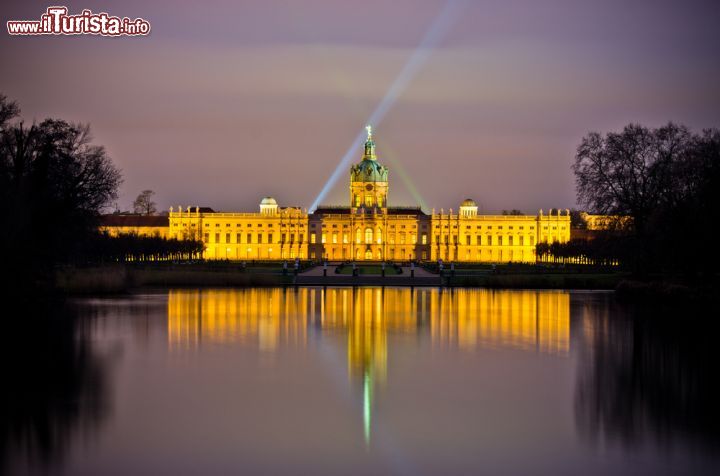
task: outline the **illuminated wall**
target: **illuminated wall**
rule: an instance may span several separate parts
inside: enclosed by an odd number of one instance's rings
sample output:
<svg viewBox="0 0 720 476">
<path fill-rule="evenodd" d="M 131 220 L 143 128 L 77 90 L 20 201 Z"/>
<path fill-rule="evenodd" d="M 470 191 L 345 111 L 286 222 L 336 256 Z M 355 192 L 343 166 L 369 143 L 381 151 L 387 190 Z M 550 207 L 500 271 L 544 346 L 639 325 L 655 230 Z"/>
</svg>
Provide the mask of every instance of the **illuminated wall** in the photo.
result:
<svg viewBox="0 0 720 476">
<path fill-rule="evenodd" d="M 286 208 L 269 211 L 264 210 L 261 203 L 261 211 L 257 213 L 231 213 L 195 211 L 191 208 L 185 211 L 173 211 L 169 213 L 170 225 L 169 236 L 181 239 L 192 237 L 202 240 L 205 245 L 204 259 L 239 260 L 291 260 L 296 258 L 308 259 L 308 214 L 297 208 Z"/>
<path fill-rule="evenodd" d="M 538 242 L 566 242 L 570 240 L 570 216 L 568 211 L 545 215 L 541 212 L 537 215 L 495 215 L 453 214 L 452 210 L 447 214 L 442 213 L 432 215 L 431 230 L 431 260 L 437 260 L 467 262 L 534 262 L 536 246 Z"/>
</svg>

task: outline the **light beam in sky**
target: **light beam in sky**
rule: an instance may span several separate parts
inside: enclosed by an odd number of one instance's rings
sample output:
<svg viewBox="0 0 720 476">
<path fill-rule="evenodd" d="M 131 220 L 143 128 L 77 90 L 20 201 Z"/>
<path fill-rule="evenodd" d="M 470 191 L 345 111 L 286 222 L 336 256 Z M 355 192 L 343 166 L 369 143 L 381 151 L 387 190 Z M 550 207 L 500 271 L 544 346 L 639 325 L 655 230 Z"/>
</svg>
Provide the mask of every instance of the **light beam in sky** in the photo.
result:
<svg viewBox="0 0 720 476">
<path fill-rule="evenodd" d="M 389 88 L 381 101 L 365 123 L 374 125 L 379 124 L 409 83 L 428 59 L 433 49 L 439 42 L 453 23 L 460 11 L 461 0 L 448 0 L 431 24 L 419 44 Z M 353 156 L 362 144 L 365 138 L 365 131 L 361 129 L 349 148 L 343 156 L 338 165 L 309 208 L 313 212 L 332 188 L 340 177 L 348 168 Z"/>
</svg>

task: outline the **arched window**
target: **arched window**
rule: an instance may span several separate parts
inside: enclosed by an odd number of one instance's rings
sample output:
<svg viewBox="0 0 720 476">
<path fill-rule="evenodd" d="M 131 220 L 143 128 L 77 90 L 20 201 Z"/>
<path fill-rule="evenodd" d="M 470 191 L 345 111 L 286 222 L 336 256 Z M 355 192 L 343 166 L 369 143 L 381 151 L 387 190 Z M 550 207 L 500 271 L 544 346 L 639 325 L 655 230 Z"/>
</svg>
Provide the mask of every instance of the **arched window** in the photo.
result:
<svg viewBox="0 0 720 476">
<path fill-rule="evenodd" d="M 360 207 L 361 203 L 361 199 L 359 194 L 355 194 L 354 197 L 354 201 L 355 207 Z"/>
<path fill-rule="evenodd" d="M 378 203 L 378 207 L 382 207 L 383 205 L 383 200 L 382 196 L 378 196 L 377 201 Z"/>
<path fill-rule="evenodd" d="M 365 243 L 370 244 L 372 243 L 373 239 L 373 230 L 369 227 L 365 229 Z"/>
<path fill-rule="evenodd" d="M 371 207 L 373 203 L 373 199 L 372 195 L 369 194 L 365 196 L 365 204 L 367 207 Z"/>
<path fill-rule="evenodd" d="M 376 236 L 377 244 L 381 244 L 382 242 L 382 231 L 379 227 L 376 233 Z"/>
<path fill-rule="evenodd" d="M 357 244 L 360 244 L 362 239 L 362 235 L 361 230 L 362 229 L 358 228 L 356 230 L 356 240 L 355 240 Z"/>
</svg>

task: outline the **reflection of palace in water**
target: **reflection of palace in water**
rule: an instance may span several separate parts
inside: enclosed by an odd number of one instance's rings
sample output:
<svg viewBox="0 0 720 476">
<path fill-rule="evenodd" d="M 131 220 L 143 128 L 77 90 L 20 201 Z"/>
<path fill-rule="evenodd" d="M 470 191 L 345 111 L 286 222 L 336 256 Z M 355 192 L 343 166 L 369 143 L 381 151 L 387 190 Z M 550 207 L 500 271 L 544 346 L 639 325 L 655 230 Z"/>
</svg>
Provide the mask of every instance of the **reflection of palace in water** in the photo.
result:
<svg viewBox="0 0 720 476">
<path fill-rule="evenodd" d="M 365 437 L 369 441 L 373 393 L 376 386 L 384 384 L 387 378 L 388 336 L 429 334 L 433 346 L 471 350 L 477 348 L 507 348 L 561 355 L 567 355 L 570 338 L 570 295 L 564 292 L 412 289 L 384 288 L 329 288 L 271 289 L 252 288 L 239 290 L 170 290 L 168 298 L 168 340 L 172 350 L 190 350 L 205 343 L 256 345 L 261 351 L 273 351 L 283 346 L 306 346 L 309 334 L 317 332 L 341 336 L 345 333 L 348 371 L 353 380 L 362 382 Z"/>
</svg>

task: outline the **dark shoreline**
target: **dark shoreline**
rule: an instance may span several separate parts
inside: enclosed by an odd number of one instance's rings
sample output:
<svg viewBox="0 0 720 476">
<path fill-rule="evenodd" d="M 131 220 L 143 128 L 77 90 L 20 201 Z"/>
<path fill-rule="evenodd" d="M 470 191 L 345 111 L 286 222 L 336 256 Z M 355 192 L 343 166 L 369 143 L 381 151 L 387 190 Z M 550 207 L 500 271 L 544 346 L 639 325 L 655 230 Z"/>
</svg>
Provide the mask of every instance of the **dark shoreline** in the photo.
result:
<svg viewBox="0 0 720 476">
<path fill-rule="evenodd" d="M 145 288 L 184 287 L 256 287 L 311 286 L 423 286 L 457 288 L 474 287 L 493 289 L 551 289 L 616 291 L 618 300 L 643 303 L 692 304 L 706 304 L 718 301 L 718 284 L 712 281 L 703 285 L 690 285 L 680 281 L 657 277 L 639 279 L 622 272 L 578 272 L 574 270 L 544 270 L 540 268 L 528 272 L 521 270 L 488 274 L 451 276 L 448 271 L 444 276 L 416 278 L 405 276 L 382 277 L 373 275 L 357 276 L 299 276 L 298 280 L 289 269 L 285 276 L 280 268 L 276 270 L 245 268 L 236 265 L 197 263 L 191 264 L 152 266 L 117 264 L 83 268 L 67 267 L 58 269 L 56 273 L 57 289 L 69 296 L 96 294 L 125 294 Z"/>
</svg>

